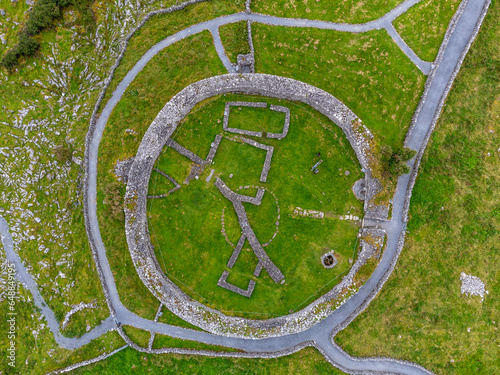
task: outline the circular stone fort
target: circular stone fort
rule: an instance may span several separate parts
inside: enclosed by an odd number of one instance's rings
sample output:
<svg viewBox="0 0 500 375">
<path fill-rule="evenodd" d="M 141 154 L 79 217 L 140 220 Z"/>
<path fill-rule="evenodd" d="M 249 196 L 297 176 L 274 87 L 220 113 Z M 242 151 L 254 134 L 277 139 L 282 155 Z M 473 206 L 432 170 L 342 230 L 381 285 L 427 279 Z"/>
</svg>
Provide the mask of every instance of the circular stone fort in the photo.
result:
<svg viewBox="0 0 500 375">
<path fill-rule="evenodd" d="M 186 321 L 212 333 L 243 337 L 270 337 L 305 330 L 328 315 L 347 297 L 356 291 L 355 274 L 378 247 L 363 240 L 367 235 L 382 244 L 384 234 L 363 228 L 361 218 L 372 209 L 371 199 L 378 192 L 379 184 L 370 173 L 370 142 L 372 135 L 351 110 L 327 92 L 297 80 L 265 74 L 228 74 L 209 78 L 190 85 L 173 97 L 162 109 L 144 135 L 136 155 L 130 162 L 125 200 L 126 234 L 130 252 L 139 276 L 152 293 L 171 311 Z M 355 197 L 351 187 L 361 180 L 364 188 L 364 203 Z"/>
</svg>

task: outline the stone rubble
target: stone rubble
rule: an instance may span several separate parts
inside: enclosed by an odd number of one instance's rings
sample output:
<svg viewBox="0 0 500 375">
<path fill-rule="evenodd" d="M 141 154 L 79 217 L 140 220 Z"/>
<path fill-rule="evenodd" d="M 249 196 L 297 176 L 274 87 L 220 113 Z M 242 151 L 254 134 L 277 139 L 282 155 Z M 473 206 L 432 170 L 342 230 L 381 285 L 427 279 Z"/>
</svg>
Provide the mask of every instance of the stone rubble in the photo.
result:
<svg viewBox="0 0 500 375">
<path fill-rule="evenodd" d="M 460 276 L 461 286 L 461 294 L 464 294 L 468 296 L 477 296 L 481 297 L 481 301 L 483 301 L 485 293 L 486 295 L 489 292 L 485 289 L 485 285 L 479 277 L 474 276 L 466 274 L 467 273 L 462 272 Z"/>
<path fill-rule="evenodd" d="M 90 303 L 84 303 L 82 302 L 77 305 L 74 305 L 72 309 L 66 314 L 64 319 L 62 323 L 61 324 L 61 329 L 65 329 L 69 323 L 71 317 L 76 313 L 84 309 L 92 309 L 97 307 L 97 301 L 94 301 Z"/>
<path fill-rule="evenodd" d="M 324 212 L 320 211 L 303 209 L 299 207 L 296 207 L 293 212 L 293 215 L 297 216 L 310 217 L 310 218 L 323 219 L 325 215 Z"/>
</svg>

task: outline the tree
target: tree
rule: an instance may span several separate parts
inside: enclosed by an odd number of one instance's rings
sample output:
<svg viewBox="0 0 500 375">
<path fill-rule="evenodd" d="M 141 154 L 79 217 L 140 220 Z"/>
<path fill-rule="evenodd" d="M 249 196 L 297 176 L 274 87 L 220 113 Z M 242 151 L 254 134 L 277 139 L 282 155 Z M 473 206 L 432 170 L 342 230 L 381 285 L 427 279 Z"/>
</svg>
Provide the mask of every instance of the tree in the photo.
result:
<svg viewBox="0 0 500 375">
<path fill-rule="evenodd" d="M 393 149 L 389 146 L 383 146 L 381 150 L 381 159 L 383 170 L 392 177 L 397 177 L 397 176 L 409 173 L 409 167 L 405 164 L 409 160 L 415 155 L 415 151 L 406 147 L 398 147 Z"/>
</svg>

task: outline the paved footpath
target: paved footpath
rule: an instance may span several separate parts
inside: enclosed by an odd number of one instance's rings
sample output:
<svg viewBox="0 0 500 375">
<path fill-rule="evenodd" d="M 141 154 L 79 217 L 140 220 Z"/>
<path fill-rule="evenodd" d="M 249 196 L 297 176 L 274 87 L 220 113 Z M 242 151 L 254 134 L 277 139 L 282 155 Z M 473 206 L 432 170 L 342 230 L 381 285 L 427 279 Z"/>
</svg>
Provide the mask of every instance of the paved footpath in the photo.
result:
<svg viewBox="0 0 500 375">
<path fill-rule="evenodd" d="M 249 354 L 258 357 L 264 357 L 285 355 L 308 345 L 317 347 L 333 365 L 348 373 L 367 373 L 430 374 L 431 372 L 413 363 L 386 358 L 352 358 L 332 341 L 332 336 L 349 324 L 371 301 L 390 275 L 401 250 L 406 228 L 405 208 L 410 202 L 404 198 L 411 192 L 416 174 L 400 176 L 394 197 L 392 220 L 383 224 L 387 234 L 387 245 L 379 264 L 370 278 L 350 299 L 325 319 L 308 330 L 291 335 L 262 339 L 246 339 L 225 337 L 164 324 L 142 318 L 131 312 L 121 303 L 100 234 L 97 218 L 96 201 L 97 158 L 99 145 L 106 122 L 127 87 L 135 77 L 158 52 L 177 41 L 206 29 L 213 30 L 223 24 L 246 20 L 282 26 L 301 27 L 314 27 L 356 32 L 361 32 L 385 26 L 419 0 L 405 2 L 378 20 L 361 25 L 335 24 L 321 21 L 295 20 L 249 13 L 240 13 L 219 18 L 192 26 L 169 37 L 152 47 L 129 72 L 116 89 L 104 108 L 90 137 L 91 141 L 87 150 L 87 170 L 85 212 L 89 224 L 87 228 L 90 242 L 97 262 L 104 289 L 109 298 L 110 310 L 114 318 L 121 322 L 156 333 L 174 337 L 240 349 L 246 353 L 234 353 L 235 356 Z M 449 88 L 463 57 L 476 33 L 476 26 L 482 22 L 483 11 L 489 4 L 489 0 L 470 0 L 466 6 L 463 15 L 459 18 L 438 67 L 429 77 L 427 97 L 406 140 L 408 146 L 422 153 L 425 147 Z M 66 338 L 59 332 L 59 325 L 53 312 L 46 306 L 34 280 L 29 274 L 14 250 L 6 221 L 0 215 L 0 232 L 7 258 L 16 265 L 18 277 L 33 295 L 35 304 L 41 309 L 58 344 L 69 349 L 76 349 L 88 343 L 113 327 L 112 317 L 107 319 L 99 326 L 79 338 Z M 419 157 L 410 162 L 410 168 L 418 169 Z M 213 355 L 232 355 L 232 353 L 213 353 Z"/>
</svg>

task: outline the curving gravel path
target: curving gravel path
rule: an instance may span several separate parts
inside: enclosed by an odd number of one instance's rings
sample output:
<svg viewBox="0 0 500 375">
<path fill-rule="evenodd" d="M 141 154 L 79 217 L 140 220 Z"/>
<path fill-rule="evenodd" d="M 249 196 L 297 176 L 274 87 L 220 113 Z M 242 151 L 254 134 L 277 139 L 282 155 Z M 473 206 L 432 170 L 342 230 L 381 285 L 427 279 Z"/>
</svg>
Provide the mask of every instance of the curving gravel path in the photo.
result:
<svg viewBox="0 0 500 375">
<path fill-rule="evenodd" d="M 78 338 L 69 338 L 62 335 L 60 331 L 60 325 L 53 311 L 47 305 L 44 299 L 39 292 L 37 284 L 33 277 L 29 273 L 16 252 L 13 244 L 8 225 L 4 218 L 0 214 L 0 238 L 3 245 L 6 257 L 14 266 L 16 270 L 16 277 L 23 285 L 27 289 L 31 292 L 35 305 L 40 309 L 47 320 L 49 328 L 54 335 L 56 342 L 62 347 L 70 349 L 76 349 L 89 343 L 94 339 L 114 328 L 114 323 L 112 317 L 109 317 L 98 326 L 89 332 Z"/>
<path fill-rule="evenodd" d="M 366 307 L 383 285 L 392 271 L 403 246 L 406 227 L 406 213 L 420 160 L 419 156 L 410 162 L 412 173 L 399 178 L 393 202 L 393 218 L 383 224 L 387 234 L 387 245 L 379 264 L 370 279 L 345 303 L 324 320 L 307 330 L 296 334 L 264 339 L 252 339 L 230 338 L 168 325 L 144 319 L 127 310 L 121 303 L 99 231 L 96 208 L 96 188 L 98 148 L 107 119 L 129 84 L 155 54 L 177 41 L 206 29 L 213 30 L 223 24 L 246 20 L 274 25 L 296 27 L 313 27 L 355 32 L 360 32 L 381 28 L 388 28 L 392 21 L 419 0 L 411 0 L 403 3 L 380 19 L 361 25 L 336 24 L 320 21 L 294 20 L 255 14 L 241 13 L 223 17 L 192 26 L 169 37 L 152 47 L 129 72 L 113 93 L 95 124 L 91 124 L 86 151 L 85 211 L 89 240 L 112 315 L 99 326 L 79 338 L 66 338 L 59 332 L 59 324 L 38 291 L 36 282 L 28 273 L 14 249 L 6 221 L 0 215 L 0 232 L 7 258 L 16 265 L 17 276 L 32 293 L 36 305 L 41 308 L 59 345 L 71 349 L 81 347 L 112 328 L 114 319 L 152 332 L 205 343 L 241 349 L 245 353 L 226 353 L 182 350 L 178 352 L 218 356 L 273 357 L 289 354 L 306 346 L 315 346 L 335 366 L 348 373 L 365 373 L 432 374 L 427 370 L 413 363 L 386 358 L 353 358 L 332 342 L 332 336 L 344 328 Z M 438 57 L 439 63 L 432 71 L 427 83 L 425 93 L 407 137 L 406 144 L 410 147 L 418 150 L 421 157 L 452 82 L 469 47 L 475 37 L 491 0 L 464 0 L 462 7 L 463 14 L 454 20 Z"/>
</svg>

